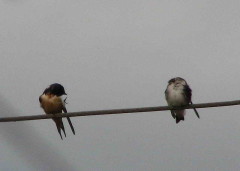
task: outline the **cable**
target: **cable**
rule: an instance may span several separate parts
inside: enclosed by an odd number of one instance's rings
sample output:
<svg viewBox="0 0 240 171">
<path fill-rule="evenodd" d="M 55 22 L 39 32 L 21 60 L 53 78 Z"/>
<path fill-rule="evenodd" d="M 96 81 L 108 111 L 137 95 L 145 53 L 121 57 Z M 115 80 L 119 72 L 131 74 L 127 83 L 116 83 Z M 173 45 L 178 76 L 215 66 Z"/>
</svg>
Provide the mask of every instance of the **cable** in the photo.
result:
<svg viewBox="0 0 240 171">
<path fill-rule="evenodd" d="M 12 117 L 6 117 L 0 118 L 0 122 L 13 122 L 20 121 L 35 120 L 46 119 L 50 119 L 54 117 L 74 117 L 83 116 L 100 115 L 119 114 L 131 113 L 148 112 L 160 111 L 173 110 L 184 109 L 201 108 L 205 108 L 216 107 L 227 106 L 240 105 L 240 100 L 236 100 L 234 101 L 217 102 L 207 103 L 203 103 L 190 105 L 182 107 L 175 107 L 163 106 L 151 107 L 133 108 L 121 109 L 101 110 L 91 111 L 73 112 L 69 113 L 51 114 L 45 115 L 47 114 L 41 115 L 24 116 Z"/>
</svg>

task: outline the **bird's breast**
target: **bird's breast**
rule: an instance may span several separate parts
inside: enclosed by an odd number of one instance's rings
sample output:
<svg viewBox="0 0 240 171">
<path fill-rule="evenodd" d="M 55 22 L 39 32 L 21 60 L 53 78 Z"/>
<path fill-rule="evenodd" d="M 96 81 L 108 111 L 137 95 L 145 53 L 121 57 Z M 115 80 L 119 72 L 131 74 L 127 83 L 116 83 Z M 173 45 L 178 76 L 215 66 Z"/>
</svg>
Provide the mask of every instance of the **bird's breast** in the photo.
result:
<svg viewBox="0 0 240 171">
<path fill-rule="evenodd" d="M 167 92 L 168 92 L 167 95 L 168 96 L 167 99 L 168 104 L 172 106 L 178 106 L 187 105 L 187 103 L 184 93 L 183 89 L 174 87 L 168 87 Z"/>
<path fill-rule="evenodd" d="M 64 106 L 64 102 L 63 102 L 61 97 L 59 96 L 52 95 L 46 94 L 42 94 L 40 98 L 41 98 L 41 106 L 44 110 L 46 114 L 51 114 L 62 113 L 63 108 Z"/>
</svg>

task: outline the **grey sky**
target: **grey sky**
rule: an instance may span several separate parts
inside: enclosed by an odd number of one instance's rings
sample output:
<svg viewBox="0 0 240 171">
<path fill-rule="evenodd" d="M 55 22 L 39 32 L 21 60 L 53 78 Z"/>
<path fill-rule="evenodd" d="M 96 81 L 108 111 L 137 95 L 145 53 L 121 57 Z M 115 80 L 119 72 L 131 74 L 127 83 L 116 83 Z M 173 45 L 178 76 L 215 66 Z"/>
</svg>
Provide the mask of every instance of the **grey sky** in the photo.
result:
<svg viewBox="0 0 240 171">
<path fill-rule="evenodd" d="M 174 0 L 170 1 L 154 0 L 105 0 L 57 1 L 43 0 L 39 1 L 9 0 L 1 0 L 0 5 L 0 87 L 1 117 L 8 116 L 42 114 L 42 110 L 39 106 L 38 97 L 49 84 L 56 82 L 63 84 L 68 95 L 68 101 L 67 108 L 69 112 L 88 110 L 138 107 L 166 105 L 164 94 L 168 79 L 177 76 L 185 78 L 193 90 L 193 103 L 233 100 L 239 99 L 240 33 L 240 2 L 236 0 L 222 1 L 198 0 L 194 1 L 186 0 Z M 0 170 L 18 170 L 23 171 L 40 170 L 63 170 L 142 171 L 149 170 L 190 171 L 194 170 L 205 171 L 213 171 L 238 170 L 240 166 L 239 106 L 231 107 L 204 109 L 199 109 L 201 120 L 197 118 L 192 110 L 187 110 L 186 120 L 176 125 L 169 111 L 149 113 L 105 116 L 96 116 L 71 118 L 76 130 L 76 136 L 72 135 L 70 128 L 66 125 L 67 138 L 61 141 L 52 120 L 31 121 L 0 124 L 0 135 L 1 139 L 0 148 Z"/>
</svg>

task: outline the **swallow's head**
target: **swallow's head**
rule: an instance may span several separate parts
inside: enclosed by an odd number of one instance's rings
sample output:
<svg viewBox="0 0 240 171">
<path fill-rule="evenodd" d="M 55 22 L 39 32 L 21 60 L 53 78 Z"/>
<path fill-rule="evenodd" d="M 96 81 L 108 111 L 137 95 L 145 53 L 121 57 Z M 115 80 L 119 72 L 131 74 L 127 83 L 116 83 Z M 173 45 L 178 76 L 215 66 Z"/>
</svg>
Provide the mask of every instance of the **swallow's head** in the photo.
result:
<svg viewBox="0 0 240 171">
<path fill-rule="evenodd" d="M 51 84 L 44 92 L 44 94 L 48 93 L 58 96 L 67 95 L 65 92 L 64 88 L 61 84 L 55 83 L 53 84 Z"/>
<path fill-rule="evenodd" d="M 187 83 L 183 78 L 179 77 L 174 77 L 176 78 L 173 78 L 168 81 L 168 85 L 172 85 L 170 84 L 176 85 L 180 84 L 183 85 L 187 85 Z"/>
</svg>

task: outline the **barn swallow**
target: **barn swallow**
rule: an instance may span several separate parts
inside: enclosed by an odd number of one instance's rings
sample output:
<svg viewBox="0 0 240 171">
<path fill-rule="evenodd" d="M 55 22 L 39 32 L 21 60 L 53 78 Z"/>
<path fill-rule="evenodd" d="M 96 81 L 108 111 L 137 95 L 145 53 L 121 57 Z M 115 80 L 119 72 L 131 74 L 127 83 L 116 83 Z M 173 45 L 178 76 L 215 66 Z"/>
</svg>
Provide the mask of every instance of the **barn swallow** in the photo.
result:
<svg viewBox="0 0 240 171">
<path fill-rule="evenodd" d="M 179 77 L 175 77 L 177 78 L 172 78 L 172 79 L 168 81 L 168 85 L 166 89 L 165 94 L 166 100 L 169 106 L 175 107 L 186 106 L 190 104 L 193 104 L 191 98 L 192 94 L 192 90 L 184 79 Z M 183 110 L 171 110 L 172 117 L 175 119 L 176 119 L 176 123 L 181 122 L 179 121 L 184 120 L 185 110 L 185 109 Z M 198 118 L 200 118 L 200 117 L 196 109 L 194 108 L 193 108 Z"/>
<path fill-rule="evenodd" d="M 65 92 L 64 88 L 61 84 L 55 83 L 53 84 L 52 84 L 47 88 L 45 89 L 43 93 L 39 98 L 40 105 L 43 109 L 46 114 L 52 114 L 63 113 L 61 112 L 67 113 L 66 106 L 65 108 L 66 101 L 65 103 L 66 99 L 62 99 L 62 95 L 67 95 Z M 61 133 L 61 129 L 66 137 L 65 129 L 63 123 L 62 118 L 52 118 L 55 123 L 61 139 L 63 139 Z M 69 117 L 66 117 L 73 133 L 75 136 L 75 131 L 71 121 Z"/>
</svg>

